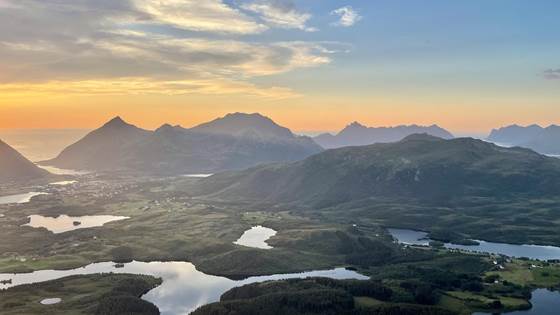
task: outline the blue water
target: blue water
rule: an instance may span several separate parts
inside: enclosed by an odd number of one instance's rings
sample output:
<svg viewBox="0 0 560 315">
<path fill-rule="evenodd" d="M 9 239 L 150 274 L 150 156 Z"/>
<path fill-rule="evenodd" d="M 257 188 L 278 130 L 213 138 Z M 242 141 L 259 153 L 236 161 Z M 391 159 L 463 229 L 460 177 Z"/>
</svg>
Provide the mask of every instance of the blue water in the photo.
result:
<svg viewBox="0 0 560 315">
<path fill-rule="evenodd" d="M 85 275 L 107 273 L 120 273 L 150 275 L 162 278 L 164 283 L 146 294 L 142 298 L 155 304 L 163 315 L 182 315 L 187 314 L 199 307 L 206 304 L 219 301 L 221 295 L 230 289 L 252 283 L 285 279 L 315 277 L 323 277 L 335 279 L 349 279 L 366 280 L 370 278 L 356 272 L 342 268 L 291 274 L 281 274 L 266 276 L 251 277 L 243 280 L 233 280 L 223 277 L 209 275 L 199 271 L 192 263 L 184 262 L 151 262 L 147 263 L 135 261 L 124 265 L 120 268 L 111 262 L 94 263 L 84 267 L 71 270 L 44 270 L 31 273 L 9 274 L 0 274 L 0 280 L 11 280 L 10 283 L 0 284 L 0 290 L 19 285 L 49 281 L 75 275 Z"/>
<path fill-rule="evenodd" d="M 560 247 L 533 245 L 519 245 L 503 243 L 485 242 L 487 241 L 475 240 L 480 244 L 478 245 L 466 246 L 447 243 L 443 246 L 450 249 L 459 249 L 469 251 L 503 255 L 520 258 L 521 257 L 527 257 L 533 259 L 545 260 L 556 259 L 560 259 Z M 415 245 L 423 245 L 427 246 L 431 240 L 427 237 L 428 233 L 424 232 L 405 229 L 388 229 L 389 233 L 402 244 Z"/>
<path fill-rule="evenodd" d="M 515 315 L 556 315 L 560 314 L 560 292 L 556 292 L 550 291 L 546 289 L 538 289 L 533 292 L 531 302 L 533 306 L 531 309 L 527 310 L 504 313 L 502 314 Z M 487 315 L 492 313 L 475 313 L 472 315 Z"/>
</svg>

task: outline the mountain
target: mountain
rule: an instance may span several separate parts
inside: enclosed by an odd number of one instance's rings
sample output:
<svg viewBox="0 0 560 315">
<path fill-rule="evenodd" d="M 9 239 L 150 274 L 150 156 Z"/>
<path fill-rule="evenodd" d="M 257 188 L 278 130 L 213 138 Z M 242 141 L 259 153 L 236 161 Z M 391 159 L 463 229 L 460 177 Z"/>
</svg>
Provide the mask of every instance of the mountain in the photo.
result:
<svg viewBox="0 0 560 315">
<path fill-rule="evenodd" d="M 541 131 L 542 133 L 543 128 L 537 125 L 532 125 L 525 127 L 517 125 L 512 125 L 504 127 L 497 129 L 493 129 L 487 139 L 493 142 L 508 145 L 514 145 L 528 142 L 535 138 Z"/>
<path fill-rule="evenodd" d="M 519 146 L 531 149 L 543 154 L 552 154 L 556 155 L 560 154 L 560 126 L 554 125 L 544 128 L 538 125 L 531 125 L 526 127 L 515 125 L 511 125 L 503 128 L 491 130 L 492 131 L 488 138 L 489 141 L 510 146 Z"/>
<path fill-rule="evenodd" d="M 399 142 L 329 150 L 295 163 L 266 165 L 239 172 L 229 172 L 215 175 L 200 182 L 196 192 L 200 195 L 210 195 L 226 199 L 242 199 L 259 201 L 307 204 L 314 206 L 375 198 L 384 198 L 435 201 L 445 201 L 466 197 L 481 198 L 534 195 L 557 195 L 560 190 L 560 160 L 543 156 L 528 149 L 516 148 L 504 148 L 484 141 L 467 138 L 447 140 L 424 134 L 415 134 L 407 137 Z"/>
<path fill-rule="evenodd" d="M 119 168 L 130 159 L 135 158 L 130 156 L 131 152 L 135 146 L 149 138 L 152 133 L 127 123 L 119 117 L 115 117 L 100 128 L 89 133 L 82 139 L 66 148 L 54 159 L 39 163 L 46 165 L 67 169 L 84 170 L 101 170 Z"/>
<path fill-rule="evenodd" d="M 66 149 L 55 159 L 42 163 L 62 168 L 108 171 L 121 170 L 166 175 L 194 173 L 212 173 L 225 170 L 242 169 L 262 163 L 299 160 L 323 150 L 308 137 L 296 137 L 289 129 L 279 126 L 268 118 L 257 114 L 247 114 L 235 113 L 189 129 L 165 124 L 154 131 L 143 130 L 127 123 L 117 117 Z"/>
<path fill-rule="evenodd" d="M 357 146 L 368 145 L 376 143 L 382 143 L 395 142 L 401 140 L 407 136 L 419 133 L 424 133 L 446 139 L 454 138 L 452 134 L 446 130 L 436 125 L 428 126 L 419 126 L 415 125 L 390 127 L 367 127 L 357 122 L 354 122 L 346 127 L 336 135 L 328 134 L 321 134 L 313 139 L 324 148 L 328 149 L 349 146 Z"/>
<path fill-rule="evenodd" d="M 256 136 L 266 138 L 291 139 L 295 137 L 289 129 L 278 125 L 269 118 L 256 113 L 251 114 L 237 113 L 233 113 L 231 114 L 227 114 L 225 117 L 216 119 L 210 122 L 202 124 L 191 129 L 192 132 L 240 136 Z"/>
<path fill-rule="evenodd" d="M 543 129 L 539 134 L 528 141 L 524 143 L 520 144 L 520 146 L 526 147 L 545 154 L 560 155 L 560 126 L 554 125 L 548 127 Z"/>
<path fill-rule="evenodd" d="M 24 181 L 44 177 L 48 175 L 48 172 L 38 167 L 27 159 L 14 149 L 4 142 L 0 140 L 0 182 Z"/>
</svg>

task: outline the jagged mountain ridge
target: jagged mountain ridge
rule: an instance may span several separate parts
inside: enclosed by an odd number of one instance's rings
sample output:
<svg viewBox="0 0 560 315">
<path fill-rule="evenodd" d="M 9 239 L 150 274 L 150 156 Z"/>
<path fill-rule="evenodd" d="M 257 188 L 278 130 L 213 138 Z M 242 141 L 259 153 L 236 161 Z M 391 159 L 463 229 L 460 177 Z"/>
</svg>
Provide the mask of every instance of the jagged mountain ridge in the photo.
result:
<svg viewBox="0 0 560 315">
<path fill-rule="evenodd" d="M 552 125 L 544 127 L 534 124 L 526 127 L 516 125 L 512 125 L 493 130 L 487 138 L 489 141 L 509 146 L 518 146 L 531 149 L 543 154 L 560 155 L 560 126 Z"/>
<path fill-rule="evenodd" d="M 426 126 L 411 125 L 407 126 L 403 125 L 394 127 L 367 127 L 357 122 L 353 122 L 347 126 L 337 134 L 333 135 L 328 133 L 317 136 L 314 139 L 318 144 L 327 149 L 334 148 L 338 148 L 348 146 L 355 146 L 368 145 L 378 143 L 386 143 L 399 141 L 410 135 L 420 133 L 425 133 L 442 138 L 449 139 L 453 138 L 452 134 L 446 130 L 436 125 Z"/>
<path fill-rule="evenodd" d="M 165 175 L 192 173 L 212 173 L 220 171 L 246 168 L 262 163 L 299 160 L 323 150 L 311 138 L 294 136 L 290 130 L 276 124 L 270 119 L 259 114 L 249 114 L 235 113 L 189 129 L 165 124 L 154 131 L 144 130 L 125 122 L 119 117 L 114 118 L 103 126 L 67 148 L 57 158 L 41 163 L 63 168 L 99 171 L 111 171 L 120 170 Z"/>
</svg>

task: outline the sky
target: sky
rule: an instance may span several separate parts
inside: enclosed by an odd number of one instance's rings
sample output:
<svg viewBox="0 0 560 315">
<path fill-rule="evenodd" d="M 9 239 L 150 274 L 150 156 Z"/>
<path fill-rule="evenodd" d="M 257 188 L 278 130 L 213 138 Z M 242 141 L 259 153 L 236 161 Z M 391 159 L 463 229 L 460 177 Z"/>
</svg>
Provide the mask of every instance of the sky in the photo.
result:
<svg viewBox="0 0 560 315">
<path fill-rule="evenodd" d="M 514 123 L 525 125 L 560 123 L 560 18 L 560 2 L 555 0 L 479 0 L 459 1 L 435 0 L 137 0 L 0 0 L 0 128 L 95 128 L 116 114 L 141 127 L 153 129 L 167 122 L 188 127 L 233 112 L 259 112 L 296 131 L 334 131 L 356 120 L 371 127 L 405 124 L 437 124 L 459 134 L 484 133 L 493 128 Z"/>
</svg>

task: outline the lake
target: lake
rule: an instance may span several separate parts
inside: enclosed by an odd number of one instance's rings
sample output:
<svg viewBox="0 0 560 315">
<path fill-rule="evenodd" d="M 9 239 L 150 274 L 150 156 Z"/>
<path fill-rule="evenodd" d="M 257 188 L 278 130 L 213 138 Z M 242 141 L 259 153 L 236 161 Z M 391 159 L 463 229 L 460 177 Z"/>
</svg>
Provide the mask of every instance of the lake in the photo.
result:
<svg viewBox="0 0 560 315">
<path fill-rule="evenodd" d="M 130 217 L 105 215 L 87 216 L 73 217 L 65 215 L 60 215 L 57 217 L 46 217 L 39 215 L 28 216 L 30 222 L 22 226 L 29 226 L 35 228 L 45 228 L 55 234 L 57 234 L 79 229 L 98 227 L 102 226 L 106 223 L 128 219 Z"/>
<path fill-rule="evenodd" d="M 467 246 L 448 243 L 444 244 L 445 248 L 479 252 L 504 255 L 512 257 L 527 257 L 533 259 L 545 260 L 556 259 L 560 259 L 560 247 L 533 245 L 519 245 L 503 243 L 498 243 L 475 240 L 480 245 Z M 411 245 L 428 245 L 431 240 L 427 237 L 428 233 L 424 232 L 405 229 L 388 229 L 389 232 L 399 243 Z"/>
<path fill-rule="evenodd" d="M 50 183 L 49 185 L 58 186 L 66 186 L 71 185 L 77 183 L 77 181 L 75 180 L 71 180 L 67 181 L 62 181 Z"/>
<path fill-rule="evenodd" d="M 263 249 L 272 249 L 273 247 L 267 244 L 266 241 L 278 233 L 275 230 L 268 228 L 260 226 L 256 226 L 244 232 L 242 236 L 238 240 L 234 242 L 234 244 L 249 247 Z"/>
<path fill-rule="evenodd" d="M 181 176 L 184 176 L 182 177 L 197 178 L 206 178 L 210 177 L 215 174 L 186 174 Z"/>
<path fill-rule="evenodd" d="M 30 202 L 33 197 L 41 195 L 45 195 L 48 193 L 38 192 L 30 192 L 28 193 L 20 194 L 4 196 L 0 196 L 0 205 L 5 204 L 19 204 L 26 203 Z"/>
<path fill-rule="evenodd" d="M 208 275 L 197 270 L 193 264 L 186 262 L 152 262 L 148 263 L 135 261 L 126 264 L 121 268 L 117 268 L 113 262 L 96 263 L 80 268 L 65 271 L 47 270 L 21 274 L 0 274 L 0 281 L 11 279 L 11 284 L 0 284 L 0 290 L 19 285 L 48 281 L 74 275 L 84 275 L 106 273 L 123 273 L 149 275 L 163 278 L 163 284 L 148 292 L 142 298 L 155 304 L 163 315 L 178 315 L 187 314 L 199 307 L 206 304 L 219 301 L 221 295 L 232 288 L 252 283 L 273 280 L 314 277 L 325 277 L 335 279 L 349 279 L 366 280 L 370 278 L 353 271 L 340 268 L 330 270 L 305 272 L 301 273 L 251 277 L 244 280 L 233 280 L 223 277 Z"/>
<path fill-rule="evenodd" d="M 509 312 L 503 314 L 514 315 L 555 315 L 559 314 L 560 306 L 560 292 L 556 292 L 550 291 L 546 289 L 538 289 L 533 291 L 531 300 L 532 308 L 528 310 Z M 479 312 L 472 315 L 487 315 L 491 313 L 483 313 Z"/>
</svg>

